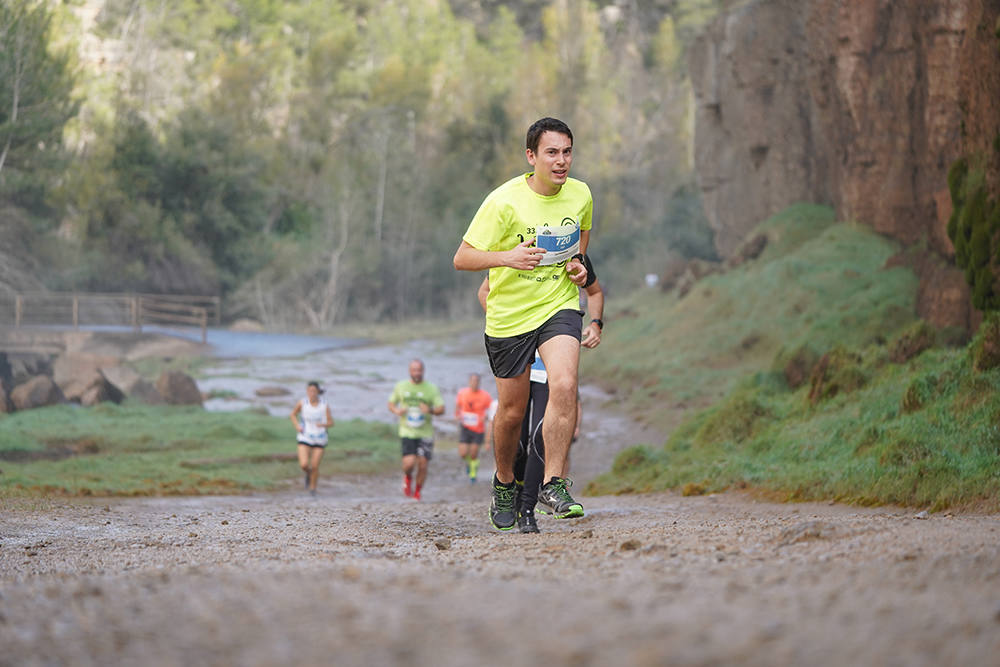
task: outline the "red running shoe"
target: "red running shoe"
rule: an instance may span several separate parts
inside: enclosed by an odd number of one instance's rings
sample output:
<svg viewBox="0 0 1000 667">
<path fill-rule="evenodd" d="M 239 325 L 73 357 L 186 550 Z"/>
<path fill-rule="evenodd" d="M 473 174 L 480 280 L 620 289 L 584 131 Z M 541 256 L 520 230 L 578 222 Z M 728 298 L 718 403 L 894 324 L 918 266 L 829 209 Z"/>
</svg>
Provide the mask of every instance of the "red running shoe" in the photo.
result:
<svg viewBox="0 0 1000 667">
<path fill-rule="evenodd" d="M 411 477 L 404 475 L 404 479 L 402 489 L 404 496 L 408 497 L 412 497 L 413 493 L 411 489 Z"/>
<path fill-rule="evenodd" d="M 421 499 L 421 491 L 419 487 L 414 491 L 412 496 L 415 501 L 420 501 Z"/>
</svg>

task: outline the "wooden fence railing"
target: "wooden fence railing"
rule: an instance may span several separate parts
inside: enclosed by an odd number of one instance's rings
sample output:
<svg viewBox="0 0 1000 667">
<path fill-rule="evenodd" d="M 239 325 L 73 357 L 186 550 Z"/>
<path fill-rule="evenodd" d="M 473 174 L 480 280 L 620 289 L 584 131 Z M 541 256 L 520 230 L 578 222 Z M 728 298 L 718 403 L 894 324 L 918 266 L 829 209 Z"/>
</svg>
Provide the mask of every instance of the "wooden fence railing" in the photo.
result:
<svg viewBox="0 0 1000 667">
<path fill-rule="evenodd" d="M 221 298 L 213 296 L 89 293 L 34 292 L 0 296 L 0 323 L 15 326 L 71 326 L 75 328 L 90 325 L 128 326 L 139 332 L 145 324 L 166 327 L 200 328 L 203 344 L 207 338 L 207 328 L 209 324 L 219 325 L 221 321 Z"/>
</svg>

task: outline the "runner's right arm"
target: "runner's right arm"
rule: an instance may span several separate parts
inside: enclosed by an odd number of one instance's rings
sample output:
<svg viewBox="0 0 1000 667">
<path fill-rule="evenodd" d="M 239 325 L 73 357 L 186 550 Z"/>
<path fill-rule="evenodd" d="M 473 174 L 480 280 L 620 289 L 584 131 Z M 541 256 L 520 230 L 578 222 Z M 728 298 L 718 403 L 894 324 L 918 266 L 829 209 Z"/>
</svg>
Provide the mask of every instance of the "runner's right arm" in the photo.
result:
<svg viewBox="0 0 1000 667">
<path fill-rule="evenodd" d="M 481 250 L 476 248 L 464 240 L 460 244 L 453 259 L 454 266 L 457 270 L 472 271 L 479 271 L 493 268 L 506 267 L 521 270 L 532 270 L 538 265 L 545 250 L 533 246 L 535 239 L 531 238 L 507 251 L 491 251 Z"/>
<path fill-rule="evenodd" d="M 302 405 L 302 401 L 300 400 L 296 402 L 296 403 L 294 408 L 290 415 L 290 419 L 293 424 L 298 432 L 302 432 L 303 428 L 300 424 L 297 416 L 301 409 Z"/>
</svg>

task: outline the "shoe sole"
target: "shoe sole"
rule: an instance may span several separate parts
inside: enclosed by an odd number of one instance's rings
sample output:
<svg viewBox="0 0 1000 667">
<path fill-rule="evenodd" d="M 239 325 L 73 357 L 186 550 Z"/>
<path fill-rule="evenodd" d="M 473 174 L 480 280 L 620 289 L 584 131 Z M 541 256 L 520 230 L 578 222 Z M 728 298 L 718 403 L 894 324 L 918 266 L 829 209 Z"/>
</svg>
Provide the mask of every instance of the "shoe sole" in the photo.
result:
<svg viewBox="0 0 1000 667">
<path fill-rule="evenodd" d="M 562 519 L 579 518 L 585 515 L 584 510 L 581 505 L 574 505 L 564 512 L 560 513 L 536 507 L 535 512 L 542 515 L 551 516 L 557 519 Z"/>
<path fill-rule="evenodd" d="M 516 527 L 516 522 L 510 526 L 506 527 L 502 527 L 498 525 L 494 522 L 492 517 L 490 517 L 490 522 L 492 526 L 496 529 L 500 531 L 504 531 L 504 532 L 512 530 Z"/>
</svg>

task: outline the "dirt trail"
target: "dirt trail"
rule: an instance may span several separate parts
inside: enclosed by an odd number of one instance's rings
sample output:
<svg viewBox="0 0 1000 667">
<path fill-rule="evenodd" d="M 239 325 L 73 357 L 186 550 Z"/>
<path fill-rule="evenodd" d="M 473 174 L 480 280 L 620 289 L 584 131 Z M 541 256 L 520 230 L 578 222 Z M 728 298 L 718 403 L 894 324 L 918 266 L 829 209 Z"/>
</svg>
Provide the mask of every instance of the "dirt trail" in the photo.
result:
<svg viewBox="0 0 1000 667">
<path fill-rule="evenodd" d="M 918 520 L 912 511 L 761 503 L 737 494 L 688 498 L 671 495 L 585 498 L 587 517 L 574 521 L 541 520 L 542 534 L 495 533 L 486 523 L 485 485 L 473 486 L 441 470 L 428 487 L 426 502 L 414 503 L 395 496 L 397 477 L 328 479 L 316 501 L 296 492 L 245 497 L 173 498 L 77 502 L 45 508 L 6 510 L 0 524 L 0 665 L 235 665 L 325 664 L 374 665 L 550 664 L 555 665 L 761 664 L 984 665 L 1000 661 L 1000 533 L 994 516 L 935 516 Z"/>
<path fill-rule="evenodd" d="M 540 520 L 541 534 L 497 533 L 486 522 L 487 484 L 464 481 L 453 451 L 438 451 L 422 504 L 401 498 L 396 475 L 372 478 L 327 476 L 315 500 L 297 490 L 255 496 L 94 500 L 2 509 L 0 522 L 0 665 L 285 665 L 294 664 L 381 665 L 691 665 L 740 664 L 1000 665 L 1000 521 L 991 516 L 941 514 L 919 519 L 913 510 L 855 508 L 817 504 L 775 505 L 737 493 L 686 498 L 670 494 L 582 498 L 588 515 L 575 521 Z M 617 448 L 656 437 L 636 430 L 589 393 L 589 430 L 574 454 L 574 472 L 583 480 L 607 468 Z"/>
</svg>

